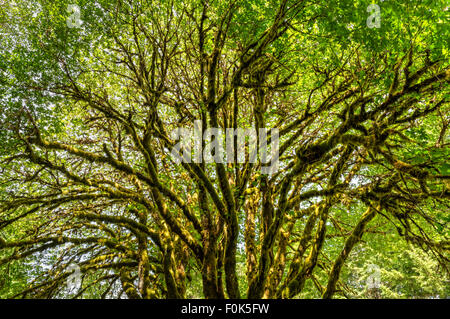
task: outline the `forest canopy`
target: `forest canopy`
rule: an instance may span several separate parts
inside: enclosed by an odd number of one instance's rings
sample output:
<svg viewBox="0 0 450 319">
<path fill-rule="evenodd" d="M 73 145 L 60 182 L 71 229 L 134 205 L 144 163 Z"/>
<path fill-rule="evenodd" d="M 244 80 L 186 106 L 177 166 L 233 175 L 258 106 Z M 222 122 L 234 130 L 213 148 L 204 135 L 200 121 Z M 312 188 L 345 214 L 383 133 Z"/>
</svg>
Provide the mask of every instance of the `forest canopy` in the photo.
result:
<svg viewBox="0 0 450 319">
<path fill-rule="evenodd" d="M 450 296 L 449 257 L 450 188 L 449 111 L 449 6 L 445 0 L 226 0 L 95 0 L 0 0 L 0 298 L 443 298 Z M 200 125 L 200 149 L 215 141 L 205 133 L 209 128 L 254 130 L 260 138 L 263 131 L 278 132 L 278 137 L 268 132 L 267 146 L 278 150 L 276 169 L 266 173 L 260 153 L 252 162 L 249 139 L 243 139 L 243 160 L 178 161 L 171 155 L 183 136 L 171 134 L 179 128 L 196 129 Z M 238 136 L 232 136 L 231 143 L 237 151 Z"/>
</svg>

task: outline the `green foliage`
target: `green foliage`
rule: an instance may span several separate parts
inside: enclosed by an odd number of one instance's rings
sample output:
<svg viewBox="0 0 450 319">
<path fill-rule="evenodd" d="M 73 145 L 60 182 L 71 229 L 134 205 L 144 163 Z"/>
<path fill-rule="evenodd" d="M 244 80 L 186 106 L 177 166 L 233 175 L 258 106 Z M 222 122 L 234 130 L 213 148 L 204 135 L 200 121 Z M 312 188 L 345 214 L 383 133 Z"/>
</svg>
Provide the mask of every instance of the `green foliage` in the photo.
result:
<svg viewBox="0 0 450 319">
<path fill-rule="evenodd" d="M 450 147 L 448 138 L 449 114 L 449 54 L 448 2 L 443 0 L 372 1 L 362 0 L 293 1 L 277 0 L 151 1 L 23 0 L 2 2 L 0 10 L 0 299 L 19 296 L 65 298 L 140 297 L 253 297 L 322 298 L 326 291 L 338 298 L 447 298 L 450 291 L 448 275 Z M 280 169 L 274 177 L 258 173 L 260 163 L 176 165 L 169 155 L 174 142 L 168 132 L 181 126 L 192 127 L 194 119 L 221 126 L 247 128 L 259 125 L 282 130 Z M 64 285 L 70 261 L 79 263 L 84 271 L 81 293 L 69 292 Z M 380 5 L 381 28 L 369 28 L 367 6 L 372 3 Z M 380 268 L 380 286 L 376 291 L 366 289 L 370 264 Z M 69 27 L 67 20 L 71 3 L 81 7 L 81 27 Z M 376 210 L 375 216 L 356 233 L 365 210 Z M 137 291 L 134 295 L 124 288 L 127 284 Z M 217 290 L 207 292 L 207 281 Z"/>
</svg>

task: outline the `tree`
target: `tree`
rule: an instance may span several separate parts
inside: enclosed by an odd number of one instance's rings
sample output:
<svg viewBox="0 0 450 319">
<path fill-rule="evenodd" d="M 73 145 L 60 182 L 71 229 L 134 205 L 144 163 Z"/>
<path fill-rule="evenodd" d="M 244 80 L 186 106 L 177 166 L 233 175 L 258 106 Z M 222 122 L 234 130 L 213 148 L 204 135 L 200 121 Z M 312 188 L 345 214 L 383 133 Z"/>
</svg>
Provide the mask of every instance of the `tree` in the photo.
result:
<svg viewBox="0 0 450 319">
<path fill-rule="evenodd" d="M 24 0 L 6 4 L 2 13 L 2 73 L 0 79 L 2 110 L 0 200 L 0 266 L 6 267 L 17 261 L 33 265 L 44 263 L 27 288 L 20 286 L 11 297 L 65 297 L 70 264 L 78 265 L 82 273 L 82 287 L 71 297 L 183 298 L 200 283 L 204 298 L 294 298 L 304 291 L 306 285 L 312 284 L 323 299 L 346 293 L 346 284 L 338 279 L 349 256 L 364 238 L 381 241 L 387 232 L 397 231 L 396 239 L 408 241 L 432 255 L 448 275 L 448 136 L 448 51 L 445 45 L 446 28 L 433 21 L 445 20 L 444 1 L 383 3 L 380 28 L 367 28 L 366 1 L 236 1 L 80 1 L 81 24 L 68 19 L 75 18 L 66 1 L 33 3 Z M 170 153 L 179 141 L 169 133 L 182 127 L 194 130 L 194 122 L 201 123 L 202 134 L 209 128 L 278 128 L 280 137 L 278 170 L 272 174 L 261 173 L 261 157 L 253 164 L 248 153 L 243 163 L 176 162 Z M 200 142 L 202 149 L 212 139 Z M 274 147 L 274 135 L 267 140 Z M 246 272 L 238 271 L 243 262 Z"/>
</svg>

